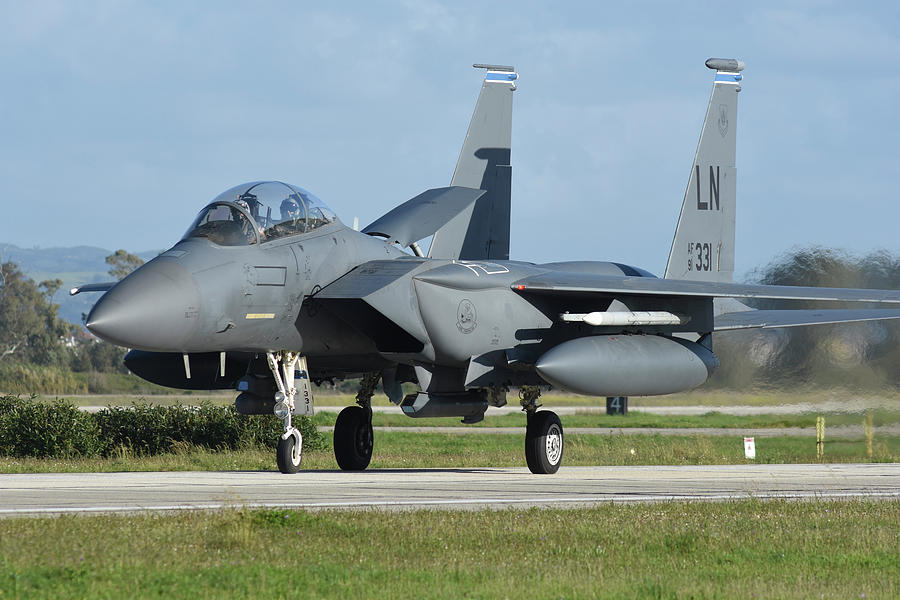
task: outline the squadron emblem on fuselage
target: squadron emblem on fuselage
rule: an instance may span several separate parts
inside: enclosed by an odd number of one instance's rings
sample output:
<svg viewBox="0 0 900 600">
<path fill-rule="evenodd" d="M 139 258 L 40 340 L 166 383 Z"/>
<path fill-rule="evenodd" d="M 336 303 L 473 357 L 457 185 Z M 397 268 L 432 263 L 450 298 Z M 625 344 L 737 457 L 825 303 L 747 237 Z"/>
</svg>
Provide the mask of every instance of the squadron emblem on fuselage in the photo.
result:
<svg viewBox="0 0 900 600">
<path fill-rule="evenodd" d="M 457 320 L 456 325 L 460 332 L 464 334 L 469 334 L 476 328 L 477 322 L 477 314 L 474 304 L 468 299 L 463 299 L 460 303 L 457 310 Z"/>
</svg>

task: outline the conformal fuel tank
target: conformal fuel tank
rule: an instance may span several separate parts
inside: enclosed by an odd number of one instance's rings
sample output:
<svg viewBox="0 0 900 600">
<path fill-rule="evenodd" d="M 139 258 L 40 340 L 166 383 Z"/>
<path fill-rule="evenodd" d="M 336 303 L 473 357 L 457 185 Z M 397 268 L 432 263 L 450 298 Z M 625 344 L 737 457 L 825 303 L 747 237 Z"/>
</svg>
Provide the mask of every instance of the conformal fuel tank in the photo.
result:
<svg viewBox="0 0 900 600">
<path fill-rule="evenodd" d="M 554 386 L 582 394 L 601 396 L 639 396 L 669 394 L 691 389 L 704 383 L 718 365 L 718 360 L 714 354 L 702 345 L 686 340 L 653 335 L 612 335 L 577 338 L 555 346 L 539 358 L 535 367 L 540 376 Z"/>
</svg>

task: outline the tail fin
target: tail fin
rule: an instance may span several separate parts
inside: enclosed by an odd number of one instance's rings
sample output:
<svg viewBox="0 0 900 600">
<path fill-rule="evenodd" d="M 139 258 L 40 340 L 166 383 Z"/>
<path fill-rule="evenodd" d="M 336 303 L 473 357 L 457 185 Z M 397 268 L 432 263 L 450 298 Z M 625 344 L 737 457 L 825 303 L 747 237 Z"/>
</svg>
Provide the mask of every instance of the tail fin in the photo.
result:
<svg viewBox="0 0 900 600">
<path fill-rule="evenodd" d="M 732 282 L 734 267 L 736 179 L 735 157 L 736 149 L 737 95 L 741 88 L 743 62 L 733 59 L 710 59 L 705 63 L 708 68 L 716 70 L 715 80 L 669 257 L 664 278 L 722 282 Z"/>
<path fill-rule="evenodd" d="M 510 151 L 511 133 L 512 97 L 517 76 L 513 67 L 475 64 L 474 68 L 483 68 L 487 71 L 452 180 L 450 185 L 487 190 L 485 194 L 476 201 L 471 211 L 465 211 L 440 228 L 434 235 L 428 256 L 434 258 L 471 259 L 509 259 L 511 180 Z"/>
</svg>

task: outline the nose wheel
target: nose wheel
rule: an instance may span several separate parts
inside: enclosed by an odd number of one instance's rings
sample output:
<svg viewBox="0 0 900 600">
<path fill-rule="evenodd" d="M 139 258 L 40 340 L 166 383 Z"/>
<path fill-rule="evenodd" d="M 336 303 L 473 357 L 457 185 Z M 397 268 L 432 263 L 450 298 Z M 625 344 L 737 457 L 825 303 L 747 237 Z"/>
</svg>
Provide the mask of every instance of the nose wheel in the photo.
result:
<svg viewBox="0 0 900 600">
<path fill-rule="evenodd" d="M 298 473 L 302 462 L 302 436 L 296 428 L 292 428 L 292 431 L 281 436 L 278 442 L 276 458 L 278 466 L 280 472 L 286 474 Z"/>
<path fill-rule="evenodd" d="M 301 465 L 303 441 L 301 432 L 292 424 L 292 415 L 313 415 L 313 401 L 306 359 L 294 352 L 283 351 L 277 353 L 267 352 L 267 361 L 278 389 L 275 395 L 274 414 L 284 422 L 284 432 L 277 443 L 276 460 L 280 472 L 286 474 L 298 473 Z M 300 393 L 300 403 L 296 403 L 298 392 L 295 386 L 295 371 L 300 368 L 299 379 L 301 388 Z"/>
</svg>

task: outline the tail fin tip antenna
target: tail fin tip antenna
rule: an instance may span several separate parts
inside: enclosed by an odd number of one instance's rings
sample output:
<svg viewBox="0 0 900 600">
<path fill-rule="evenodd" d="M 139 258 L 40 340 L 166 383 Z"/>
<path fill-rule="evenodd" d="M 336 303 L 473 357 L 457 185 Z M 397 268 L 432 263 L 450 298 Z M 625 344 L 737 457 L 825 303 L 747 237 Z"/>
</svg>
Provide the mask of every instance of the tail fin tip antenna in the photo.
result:
<svg viewBox="0 0 900 600">
<path fill-rule="evenodd" d="M 736 59 L 709 58 L 705 62 L 707 68 L 718 71 L 738 73 L 744 69 L 745 65 L 743 61 Z"/>
<path fill-rule="evenodd" d="M 494 71 L 514 73 L 516 68 L 513 66 L 500 65 L 486 64 L 473 64 L 473 68 L 480 69 L 485 69 L 490 71 Z"/>
</svg>

